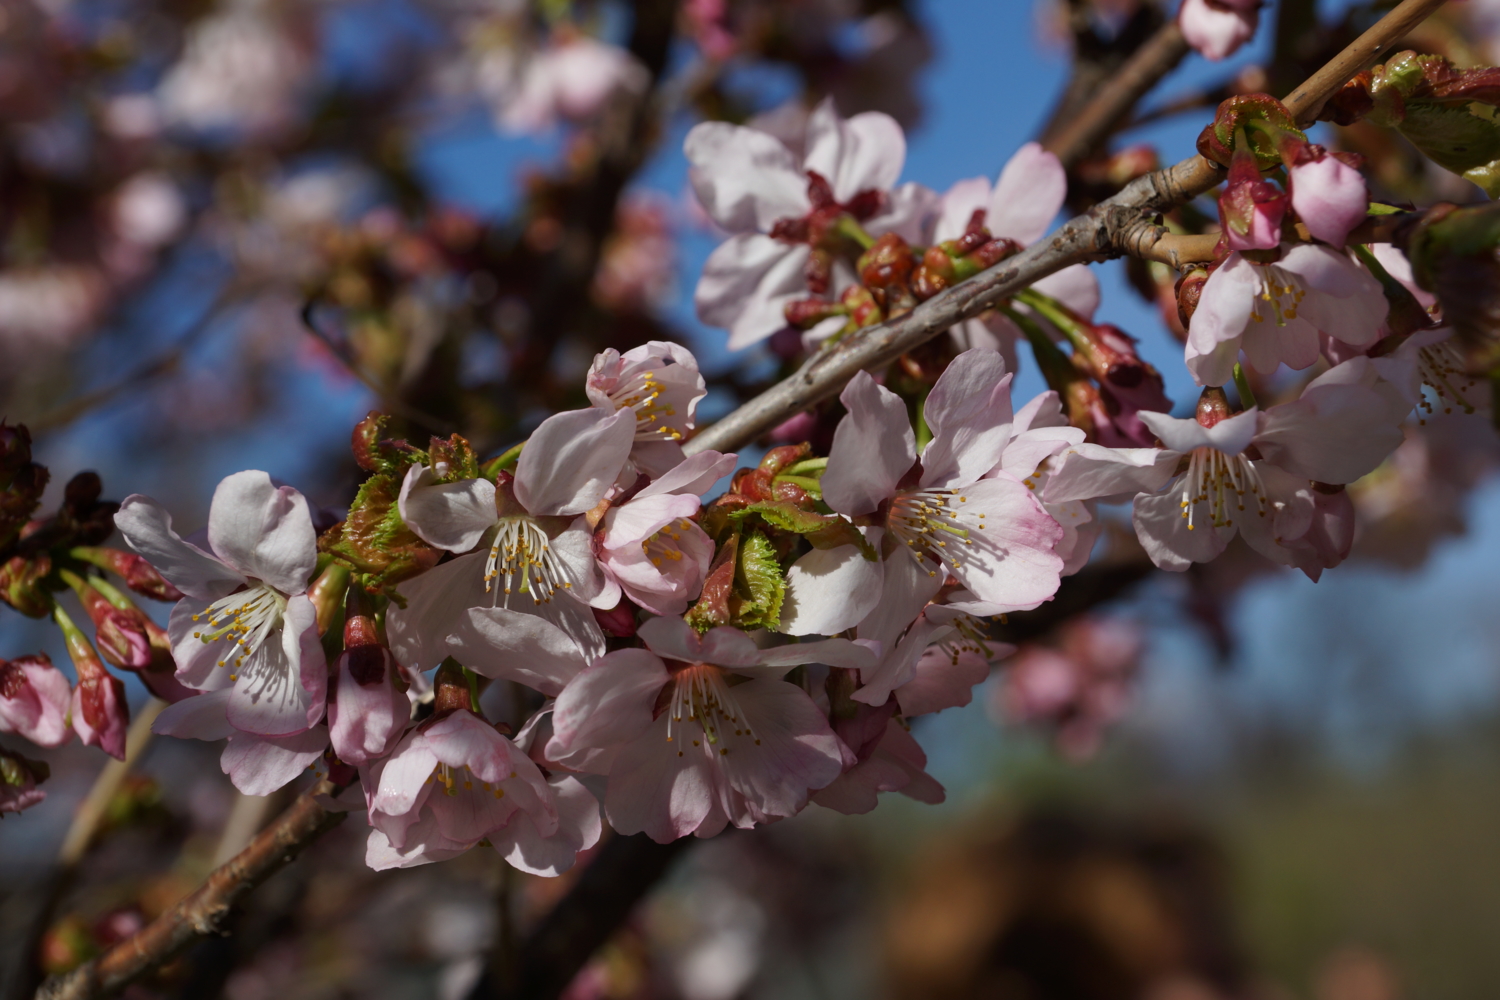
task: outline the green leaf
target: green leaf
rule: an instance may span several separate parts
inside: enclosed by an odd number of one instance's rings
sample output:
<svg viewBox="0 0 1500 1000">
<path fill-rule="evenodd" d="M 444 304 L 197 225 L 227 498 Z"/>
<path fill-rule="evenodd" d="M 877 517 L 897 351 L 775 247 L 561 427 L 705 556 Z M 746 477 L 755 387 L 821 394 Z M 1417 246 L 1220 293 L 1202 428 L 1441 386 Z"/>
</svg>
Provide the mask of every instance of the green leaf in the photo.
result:
<svg viewBox="0 0 1500 1000">
<path fill-rule="evenodd" d="M 730 603 L 734 611 L 734 624 L 746 629 L 778 627 L 781 607 L 785 594 L 785 579 L 771 542 L 759 531 L 750 531 L 743 539 L 739 550 L 738 569 L 735 581 L 736 599 Z"/>
<path fill-rule="evenodd" d="M 783 501 L 762 501 L 731 511 L 728 516 L 733 520 L 741 521 L 753 515 L 757 515 L 774 527 L 798 534 L 807 534 L 825 529 L 841 521 L 836 515 L 824 515 L 802 509 L 791 503 Z"/>
<path fill-rule="evenodd" d="M 1404 118 L 1397 124 L 1398 130 L 1434 162 L 1480 186 L 1492 198 L 1500 197 L 1500 123 L 1496 119 L 1496 108 L 1481 104 L 1471 104 L 1466 107 L 1455 107 L 1414 100 L 1406 102 Z"/>
</svg>

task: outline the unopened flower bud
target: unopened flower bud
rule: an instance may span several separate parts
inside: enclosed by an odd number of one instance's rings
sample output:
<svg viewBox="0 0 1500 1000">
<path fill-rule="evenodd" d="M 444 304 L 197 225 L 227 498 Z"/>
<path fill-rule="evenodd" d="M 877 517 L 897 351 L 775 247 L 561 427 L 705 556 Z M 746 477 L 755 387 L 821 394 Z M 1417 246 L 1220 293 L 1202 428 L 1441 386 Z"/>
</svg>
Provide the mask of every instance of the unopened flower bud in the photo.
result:
<svg viewBox="0 0 1500 1000">
<path fill-rule="evenodd" d="M 355 426 L 351 436 L 351 448 L 357 464 L 366 471 L 385 471 L 409 461 L 414 450 L 403 441 L 393 441 L 388 439 L 389 416 L 373 410 Z"/>
<path fill-rule="evenodd" d="M 66 721 L 72 693 L 69 682 L 43 652 L 7 661 L 0 661 L 0 732 L 14 733 L 40 746 L 53 747 L 67 742 L 73 737 Z"/>
<path fill-rule="evenodd" d="M 1208 269 L 1196 268 L 1183 273 L 1177 282 L 1176 289 L 1178 315 L 1183 329 L 1188 329 L 1193 315 L 1200 301 L 1204 287 L 1209 277 Z"/>
<path fill-rule="evenodd" d="M 0 814 L 7 812 L 19 813 L 45 799 L 47 793 L 36 787 L 50 776 L 50 768 L 45 762 L 33 760 L 13 751 L 0 749 Z"/>
<path fill-rule="evenodd" d="M 109 571 L 122 578 L 127 586 L 134 592 L 159 601 L 174 602 L 183 599 L 183 594 L 163 577 L 145 558 L 137 554 L 114 548 L 101 546 L 78 546 L 69 551 L 71 557 Z"/>
<path fill-rule="evenodd" d="M 1222 387 L 1207 387 L 1202 392 L 1195 411 L 1195 418 L 1200 425 L 1206 428 L 1211 428 L 1234 414 Z"/>
<path fill-rule="evenodd" d="M 1258 160 L 1245 136 L 1241 132 L 1230 166 L 1226 185 L 1218 201 L 1219 218 L 1228 248 L 1232 251 L 1272 249 L 1280 244 L 1282 222 L 1287 206 L 1287 195 L 1275 184 L 1261 176 Z"/>
<path fill-rule="evenodd" d="M 21 613 L 34 618 L 46 617 L 52 610 L 52 598 L 42 581 L 51 573 L 52 561 L 47 552 L 38 552 L 29 557 L 17 555 L 5 562 L 0 568 L 0 598 Z"/>
<path fill-rule="evenodd" d="M 50 477 L 49 471 L 43 466 L 30 462 L 11 473 L 9 486 L 0 493 L 0 547 L 7 547 L 21 535 L 39 505 Z"/>
<path fill-rule="evenodd" d="M 309 586 L 307 595 L 314 605 L 319 634 L 326 635 L 334 628 L 344 608 L 346 593 L 349 587 L 351 574 L 347 566 L 337 561 L 330 561 Z"/>
<path fill-rule="evenodd" d="M 1197 142 L 1198 151 L 1204 157 L 1224 167 L 1230 167 L 1237 148 L 1237 132 L 1243 128 L 1246 139 L 1263 166 L 1270 166 L 1280 159 L 1276 141 L 1269 132 L 1288 133 L 1305 139 L 1305 134 L 1297 126 L 1294 118 L 1282 103 L 1266 93 L 1236 95 L 1219 104 L 1214 121 L 1202 131 Z M 1250 123 L 1260 123 L 1269 128 L 1264 130 Z"/>
<path fill-rule="evenodd" d="M 623 598 L 614 608 L 607 610 L 592 608 L 593 616 L 603 632 L 608 636 L 623 638 L 633 637 L 636 633 L 635 605 Z"/>
<path fill-rule="evenodd" d="M 90 642 L 61 607 L 54 603 L 53 616 L 63 633 L 78 680 L 73 692 L 71 711 L 73 729 L 85 745 L 97 746 L 112 756 L 123 760 L 129 719 L 123 683 L 108 672 Z"/>
<path fill-rule="evenodd" d="M 335 688 L 327 710 L 332 749 L 343 763 L 361 765 L 389 753 L 399 740 L 409 718 L 409 702 L 403 691 L 398 664 L 390 650 L 383 642 L 365 595 L 357 590 L 350 593 L 348 614 L 343 628 L 344 650 L 337 660 Z"/>
<path fill-rule="evenodd" d="M 131 611 L 114 606 L 101 591 L 93 587 L 89 581 L 64 568 L 60 575 L 73 589 L 95 629 L 95 644 L 106 661 L 115 666 L 135 671 L 147 669 L 153 664 L 153 650 L 144 626 L 145 615 L 137 609 Z"/>
<path fill-rule="evenodd" d="M 473 704 L 472 691 L 464 668 L 450 657 L 441 664 L 434 677 L 434 716 L 441 716 L 460 710 L 471 711 Z"/>
</svg>

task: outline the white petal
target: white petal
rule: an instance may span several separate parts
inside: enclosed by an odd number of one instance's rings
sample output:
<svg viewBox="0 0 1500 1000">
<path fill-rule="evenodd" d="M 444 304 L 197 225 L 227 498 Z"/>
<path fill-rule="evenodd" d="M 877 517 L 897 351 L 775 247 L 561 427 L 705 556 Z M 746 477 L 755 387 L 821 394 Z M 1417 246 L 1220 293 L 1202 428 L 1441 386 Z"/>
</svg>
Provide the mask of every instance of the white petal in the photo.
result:
<svg viewBox="0 0 1500 1000">
<path fill-rule="evenodd" d="M 932 239 L 934 243 L 957 239 L 964 234 L 975 210 L 988 209 L 991 190 L 990 181 L 982 176 L 957 181 L 942 195 L 939 215 L 936 220 Z"/>
<path fill-rule="evenodd" d="M 691 129 L 684 143 L 684 152 L 691 165 L 689 177 L 700 203 L 716 223 L 731 232 L 768 231 L 779 218 L 803 216 L 809 209 L 806 177 L 785 145 L 772 136 L 755 129 L 718 122 L 704 122 Z"/>
<path fill-rule="evenodd" d="M 797 560 L 787 571 L 785 600 L 782 607 L 780 631 L 790 635 L 835 635 L 863 620 L 880 600 L 883 570 L 880 560 L 867 560 L 858 546 L 846 545 L 830 549 L 814 549 Z M 880 528 L 865 528 L 864 533 L 878 545 Z"/>
<path fill-rule="evenodd" d="M 248 576 L 263 580 L 286 595 L 303 594 L 317 563 L 316 534 L 305 498 L 291 487 L 276 487 L 265 472 L 251 470 L 225 477 L 216 489 L 210 510 L 208 530 L 210 544 L 216 555 Z"/>
<path fill-rule="evenodd" d="M 595 408 L 561 412 L 546 419 L 532 434 L 517 464 L 514 485 L 517 499 L 531 514 L 564 516 L 583 514 L 595 508 L 615 481 L 630 452 L 634 437 L 636 420 L 633 410 L 624 409 L 611 413 Z"/>
<path fill-rule="evenodd" d="M 1067 189 L 1066 173 L 1057 157 L 1034 142 L 1028 142 L 1019 148 L 1003 168 L 991 197 L 987 225 L 993 236 L 1013 239 L 1025 246 L 1034 243 L 1046 233 L 1064 203 Z"/>
<path fill-rule="evenodd" d="M 902 170 L 906 150 L 904 132 L 894 118 L 879 112 L 864 112 L 846 120 L 840 119 L 831 98 L 825 98 L 809 117 L 805 169 L 821 174 L 831 185 L 836 199 L 843 202 L 868 189 L 886 190 L 894 186 Z"/>
<path fill-rule="evenodd" d="M 556 696 L 570 680 L 587 665 L 581 649 L 563 630 L 541 617 L 503 608 L 473 608 L 463 614 L 455 631 L 448 636 L 447 644 L 453 656 L 467 667 L 486 677 L 516 681 L 550 696 Z"/>
<path fill-rule="evenodd" d="M 172 528 L 172 517 L 156 500 L 136 493 L 126 498 L 113 520 L 130 548 L 147 560 L 166 579 L 186 595 L 199 601 L 210 602 L 230 593 L 245 583 L 244 575 L 211 555 L 183 540 Z"/>
<path fill-rule="evenodd" d="M 922 455 L 923 471 L 922 488 L 942 488 L 972 483 L 996 466 L 1011 435 L 1012 410 L 1010 396 L 1011 375 L 1007 373 L 1003 357 L 997 352 L 974 348 L 954 358 L 932 388 L 924 405 L 924 414 L 933 437 Z"/>
<path fill-rule="evenodd" d="M 1042 498 L 1048 504 L 1157 491 L 1171 478 L 1181 456 L 1179 452 L 1155 448 L 1115 449 L 1085 442 L 1068 449 L 1052 464 L 1052 470 L 1043 489 Z"/>
<path fill-rule="evenodd" d="M 402 520 L 422 539 L 435 547 L 458 553 L 470 551 L 478 545 L 483 535 L 497 520 L 494 482 L 482 479 L 464 480 L 452 483 L 435 484 L 436 475 L 430 467 L 424 464 L 409 468 L 402 485 L 398 500 L 398 507 Z"/>
<path fill-rule="evenodd" d="M 858 372 L 839 396 L 848 411 L 836 429 L 826 472 L 821 481 L 825 501 L 833 510 L 852 516 L 872 512 L 885 500 L 893 495 L 897 484 L 916 461 L 915 440 L 904 403 L 898 396 L 876 383 L 867 372 Z"/>
<path fill-rule="evenodd" d="M 1236 455 L 1244 451 L 1256 433 L 1258 410 L 1251 409 L 1221 420 L 1211 428 L 1204 427 L 1192 418 L 1174 418 L 1167 414 L 1141 410 L 1139 417 L 1169 450 L 1187 453 L 1199 447 L 1211 447 L 1229 455 Z"/>
</svg>

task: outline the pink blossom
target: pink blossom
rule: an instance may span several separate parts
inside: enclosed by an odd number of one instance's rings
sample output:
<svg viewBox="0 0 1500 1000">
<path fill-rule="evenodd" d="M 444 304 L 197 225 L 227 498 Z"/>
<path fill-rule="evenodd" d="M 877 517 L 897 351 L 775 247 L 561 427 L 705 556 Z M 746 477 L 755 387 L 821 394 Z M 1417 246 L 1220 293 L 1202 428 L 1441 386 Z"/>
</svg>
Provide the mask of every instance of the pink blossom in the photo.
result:
<svg viewBox="0 0 1500 1000">
<path fill-rule="evenodd" d="M 124 759 L 129 718 L 128 709 L 123 683 L 107 671 L 97 659 L 92 661 L 93 670 L 75 658 L 75 664 L 79 669 L 79 679 L 73 690 L 70 709 L 71 725 L 84 745 L 96 746 L 117 759 Z"/>
<path fill-rule="evenodd" d="M 335 689 L 328 706 L 328 727 L 333 750 L 340 760 L 357 767 L 390 752 L 401 736 L 410 717 L 411 703 L 396 683 L 399 666 L 388 648 L 379 641 L 373 619 L 363 615 L 352 615 L 345 624 L 345 649 L 337 661 Z"/>
<path fill-rule="evenodd" d="M 712 220 L 733 235 L 710 255 L 694 295 L 699 317 L 707 324 L 730 329 L 729 348 L 740 349 L 764 339 L 787 326 L 782 308 L 790 301 L 824 289 L 810 287 L 806 274 L 813 250 L 806 241 L 785 235 L 818 211 L 836 214 L 852 210 L 872 236 L 894 231 L 910 241 L 919 241 L 937 196 L 911 182 L 892 191 L 906 158 L 904 134 L 894 118 L 872 111 L 842 120 L 830 100 L 823 101 L 806 121 L 805 155 L 799 155 L 776 137 L 756 129 L 719 122 L 705 122 L 692 128 L 684 144 L 695 194 Z M 852 271 L 841 261 L 834 265 L 833 292 L 854 282 Z M 823 204 L 815 204 L 809 189 L 820 192 Z"/>
<path fill-rule="evenodd" d="M 1350 231 L 1365 220 L 1369 205 L 1368 189 L 1361 173 L 1318 145 L 1300 144 L 1289 169 L 1290 204 L 1314 238 L 1342 249 Z"/>
<path fill-rule="evenodd" d="M 623 592 L 631 601 L 655 615 L 680 615 L 700 593 L 715 551 L 713 543 L 692 518 L 699 512 L 700 494 L 734 468 L 736 456 L 707 451 L 694 455 L 620 505 L 610 508 L 601 523 L 600 560 L 606 576 L 606 594 Z"/>
<path fill-rule="evenodd" d="M 559 811 L 555 796 L 535 764 L 491 725 L 462 708 L 415 729 L 404 738 L 390 756 L 372 763 L 363 774 L 371 829 L 366 859 L 372 868 L 406 867 L 454 857 L 526 817 L 540 837 L 550 837 L 559 831 Z"/>
<path fill-rule="evenodd" d="M 1228 173 L 1224 189 L 1218 200 L 1219 216 L 1227 247 L 1232 251 L 1273 249 L 1280 244 L 1282 223 L 1287 204 L 1287 196 L 1272 182 L 1262 177 L 1256 155 L 1246 147 L 1237 145 Z"/>
<path fill-rule="evenodd" d="M 1254 409 L 1231 416 L 1200 404 L 1199 419 L 1175 419 L 1163 414 L 1145 413 L 1143 417 L 1166 446 L 1162 449 L 1111 449 L 1087 443 L 1065 451 L 1044 492 L 1050 501 L 1134 495 L 1134 526 L 1143 546 L 1158 568 L 1180 571 L 1219 556 L 1237 531 L 1253 549 L 1280 564 L 1298 563 L 1287 545 L 1303 537 L 1311 527 L 1314 510 L 1313 483 L 1346 484 L 1373 470 L 1401 441 L 1398 425 L 1405 413 L 1405 400 L 1380 378 L 1367 358 L 1354 358 L 1311 382 L 1298 400 L 1260 412 Z"/>
<path fill-rule="evenodd" d="M 650 81 L 646 68 L 624 49 L 572 31 L 557 31 L 545 45 L 519 58 L 513 49 L 482 66 L 480 85 L 497 107 L 496 120 L 509 133 L 539 133 L 554 127 L 558 121 L 581 121 L 594 116 L 615 93 L 640 93 Z"/>
<path fill-rule="evenodd" d="M 247 470 L 225 478 L 217 488 L 210 508 L 207 551 L 182 539 L 172 528 L 171 517 L 158 502 L 137 494 L 127 498 L 114 520 L 128 544 L 186 596 L 173 609 L 168 627 L 179 682 L 205 692 L 232 685 L 227 718 L 240 731 L 271 737 L 286 736 L 307 731 L 323 718 L 328 668 L 317 632 L 315 611 L 305 592 L 317 562 L 316 534 L 305 498 L 293 488 L 275 485 L 265 472 Z"/>
<path fill-rule="evenodd" d="M 70 686 L 67 679 L 51 662 L 46 654 L 41 653 L 0 662 L 0 732 L 14 733 L 40 746 L 53 747 L 67 742 L 73 734 L 67 720 L 71 699 Z"/>
<path fill-rule="evenodd" d="M 1014 646 L 989 639 L 981 623 L 967 614 L 940 605 L 928 608 L 923 617 L 938 622 L 946 622 L 945 631 L 934 636 L 934 641 L 924 649 L 915 664 L 910 678 L 895 689 L 895 696 L 904 717 L 909 718 L 969 704 L 972 699 L 972 689 L 988 678 L 992 664 L 1014 652 Z"/>
<path fill-rule="evenodd" d="M 952 361 L 924 402 L 924 415 L 933 435 L 919 462 L 904 401 L 862 372 L 854 376 L 840 397 L 849 413 L 838 424 L 822 484 L 823 499 L 831 509 L 848 517 L 874 516 L 878 526 L 865 529 L 868 541 L 892 558 L 910 560 L 919 572 L 904 578 L 905 595 L 894 600 L 914 602 L 909 615 L 897 620 L 899 630 L 922 608 L 914 589 L 922 577 L 939 582 L 949 573 L 993 613 L 1034 608 L 1055 594 L 1063 561 L 1054 551 L 1064 532 L 1017 477 L 999 467 L 1014 430 L 1004 359 L 994 351 L 973 348 Z M 882 599 L 886 570 L 863 549 L 850 545 L 804 555 L 788 572 L 782 630 L 792 634 L 835 634 L 862 621 Z"/>
<path fill-rule="evenodd" d="M 993 187 L 982 177 L 958 181 L 942 196 L 928 242 L 942 242 L 962 236 L 979 211 L 990 235 L 1028 246 L 1043 237 L 1066 202 L 1067 174 L 1056 156 L 1033 141 L 1022 145 L 1003 167 Z M 961 349 L 984 347 L 1000 351 L 1011 371 L 1017 368 L 1015 345 L 1022 333 L 1006 316 L 993 311 L 954 326 L 951 334 Z M 1100 302 L 1100 289 L 1092 268 L 1086 265 L 1074 265 L 1039 280 L 1033 287 L 1063 303 L 1079 316 L 1091 319 Z"/>
<path fill-rule="evenodd" d="M 812 795 L 812 800 L 820 805 L 845 814 L 863 814 L 872 811 L 878 803 L 877 797 L 879 792 L 896 791 L 923 803 L 938 804 L 945 800 L 945 792 L 941 784 L 926 773 L 927 756 L 908 731 L 895 718 L 889 718 L 880 732 L 880 738 L 868 754 L 827 786 Z"/>
<path fill-rule="evenodd" d="M 1178 24 L 1188 44 L 1208 59 L 1218 61 L 1227 58 L 1253 37 L 1258 27 L 1261 0 L 1183 0 L 1177 16 Z"/>
<path fill-rule="evenodd" d="M 1144 640 L 1138 627 L 1125 620 L 1082 617 L 1062 627 L 1057 645 L 1029 644 L 1008 661 L 1003 684 L 995 688 L 995 706 L 1008 720 L 1051 728 L 1061 750 L 1073 757 L 1087 757 L 1097 749 L 1104 728 L 1122 715 L 1129 695 L 1129 685 L 1137 670 Z"/>
<path fill-rule="evenodd" d="M 692 352 L 678 345 L 662 341 L 653 341 L 622 354 L 610 348 L 596 356 L 587 377 L 586 388 L 591 404 L 608 412 L 626 408 L 633 410 L 636 417 L 635 443 L 632 449 L 633 466 L 653 477 L 660 475 L 684 459 L 680 444 L 695 426 L 695 408 L 706 393 L 705 383 Z"/>
<path fill-rule="evenodd" d="M 723 626 L 700 637 L 680 618 L 656 618 L 638 630 L 648 649 L 623 649 L 605 655 L 573 679 L 557 699 L 546 757 L 572 768 L 609 775 L 604 807 L 614 829 L 623 834 L 643 831 L 661 843 L 692 833 L 710 837 L 731 823 L 742 829 L 795 814 L 805 805 L 809 791 L 829 784 L 844 770 L 844 755 L 824 716 L 801 688 L 780 679 L 790 668 L 815 661 L 853 669 L 870 664 L 870 651 L 843 638 L 760 649 L 744 632 Z"/>
<path fill-rule="evenodd" d="M 230 720 L 231 689 L 221 690 L 196 695 L 166 707 L 153 723 L 152 732 L 162 735 L 213 742 L 228 740 L 220 755 L 221 769 L 241 793 L 248 795 L 268 795 L 290 783 L 322 756 L 329 745 L 329 733 L 325 726 L 317 725 L 290 736 L 267 737 L 237 729 Z"/>
<path fill-rule="evenodd" d="M 1251 368 L 1268 375 L 1282 363 L 1294 369 L 1306 368 L 1318 361 L 1320 333 L 1356 347 L 1374 343 L 1389 306 L 1375 277 L 1344 255 L 1323 245 L 1303 244 L 1287 248 L 1278 262 L 1263 265 L 1234 252 L 1210 275 L 1190 324 L 1184 360 L 1199 384 L 1215 386 L 1227 383 L 1242 351 Z"/>
<path fill-rule="evenodd" d="M 594 555 L 586 513 L 596 508 L 614 485 L 635 441 L 636 413 L 592 408 L 556 414 L 543 422 L 527 441 L 513 477 L 503 472 L 498 483 L 479 479 L 439 484 L 434 470 L 424 464 L 410 468 L 398 504 L 404 521 L 429 544 L 462 555 L 400 585 L 405 607 L 392 607 L 387 618 L 388 636 L 397 659 L 414 670 L 430 669 L 452 654 L 483 675 L 518 681 L 555 695 L 573 674 L 604 652 L 604 638 L 590 607 L 610 608 L 619 598 L 608 590 Z"/>
</svg>

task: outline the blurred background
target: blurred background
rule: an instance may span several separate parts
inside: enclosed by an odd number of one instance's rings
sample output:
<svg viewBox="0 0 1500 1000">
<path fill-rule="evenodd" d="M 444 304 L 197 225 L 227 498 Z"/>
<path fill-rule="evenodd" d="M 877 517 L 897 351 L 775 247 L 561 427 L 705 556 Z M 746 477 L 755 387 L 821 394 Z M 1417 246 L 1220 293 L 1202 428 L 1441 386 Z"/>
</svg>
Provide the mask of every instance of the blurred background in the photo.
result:
<svg viewBox="0 0 1500 1000">
<path fill-rule="evenodd" d="M 785 126 L 829 94 L 844 114 L 881 109 L 909 130 L 905 178 L 936 188 L 998 171 L 1012 152 L 1172 13 L 1142 0 L 639 0 L 0 0 L 0 411 L 33 429 L 38 460 L 54 470 L 47 511 L 76 470 L 98 470 L 108 497 L 151 493 L 194 531 L 221 476 L 261 467 L 332 509 L 348 505 L 357 476 L 347 435 L 370 408 L 392 412 L 413 437 L 462 431 L 484 452 L 511 445 L 551 411 L 582 404 L 582 375 L 597 350 L 673 338 L 697 352 L 711 385 L 699 419 L 711 421 L 775 378 L 787 362 L 766 345 L 736 355 L 693 315 L 692 287 L 718 239 L 687 189 L 682 135 L 705 117 Z M 1314 584 L 1239 549 L 1187 575 L 1134 573 L 1017 631 L 1026 641 L 965 707 L 918 720 L 913 730 L 948 798 L 934 807 L 890 795 L 872 815 L 845 817 L 815 806 L 781 825 L 698 844 L 570 989 L 569 998 L 858 998 L 1443 1000 L 1489 996 L 1500 974 L 1500 741 L 1500 499 L 1495 432 L 1479 418 L 1433 414 L 1354 492 L 1362 521 L 1354 559 Z M 488 850 L 412 871 L 367 872 L 357 816 L 258 891 L 232 926 L 131 996 L 462 998 L 490 948 L 540 915 L 568 884 L 507 872 Z M 148 748 L 45 930 L 43 967 L 62 970 L 138 927 L 233 853 L 280 803 L 243 799 L 218 770 L 216 745 L 160 740 Z M 1273 0 L 1254 42 L 1224 64 L 1191 57 L 1146 99 L 1128 127 L 1075 169 L 1075 202 L 1085 204 L 1117 151 L 1147 144 L 1167 163 L 1186 155 L 1215 103 L 1236 90 L 1283 92 L 1376 17 L 1381 5 Z M 53 767 L 44 804 L 0 822 L 0 955 L 11 991 L 61 840 L 105 758 L 77 745 L 41 754 Z M 1196 396 L 1156 297 L 1160 276 L 1115 262 L 1101 266 L 1102 318 L 1135 334 L 1184 411 Z M 1319 126 L 1319 141 L 1367 153 L 1376 191 L 1394 201 L 1475 201 L 1483 195 L 1378 133 Z M 1406 43 L 1473 66 L 1500 59 L 1500 4 L 1470 0 L 1449 7 Z M 44 650 L 66 665 L 55 629 L 0 611 L 0 657 Z M 1131 564 L 1129 530 L 1111 530 L 1091 570 Z M 1044 387 L 1024 360 L 1017 399 Z"/>
</svg>

